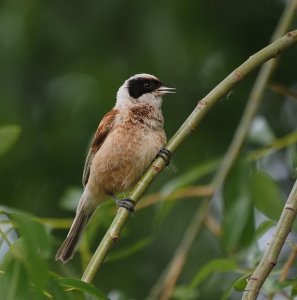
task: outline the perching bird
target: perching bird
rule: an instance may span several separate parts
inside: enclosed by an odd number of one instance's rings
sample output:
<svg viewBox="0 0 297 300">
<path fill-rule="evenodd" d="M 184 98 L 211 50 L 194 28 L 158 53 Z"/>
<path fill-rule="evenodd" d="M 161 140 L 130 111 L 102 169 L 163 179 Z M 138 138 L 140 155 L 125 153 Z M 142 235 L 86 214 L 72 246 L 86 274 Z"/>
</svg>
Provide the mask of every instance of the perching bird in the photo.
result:
<svg viewBox="0 0 297 300">
<path fill-rule="evenodd" d="M 73 257 L 82 232 L 97 207 L 110 196 L 114 197 L 118 206 L 122 206 L 133 212 L 134 205 L 133 201 L 129 199 L 118 200 L 115 195 L 120 192 L 124 192 L 132 188 L 161 150 L 161 154 L 169 154 L 164 148 L 166 137 L 163 126 L 164 121 L 161 109 L 162 96 L 168 93 L 174 93 L 174 88 L 165 87 L 157 77 L 147 74 L 137 74 L 126 80 L 117 93 L 116 103 L 114 108 L 106 114 L 100 123 L 88 154 L 83 173 L 83 179 L 84 191 L 79 202 L 74 220 L 67 236 L 56 255 L 56 259 L 65 263 Z"/>
</svg>

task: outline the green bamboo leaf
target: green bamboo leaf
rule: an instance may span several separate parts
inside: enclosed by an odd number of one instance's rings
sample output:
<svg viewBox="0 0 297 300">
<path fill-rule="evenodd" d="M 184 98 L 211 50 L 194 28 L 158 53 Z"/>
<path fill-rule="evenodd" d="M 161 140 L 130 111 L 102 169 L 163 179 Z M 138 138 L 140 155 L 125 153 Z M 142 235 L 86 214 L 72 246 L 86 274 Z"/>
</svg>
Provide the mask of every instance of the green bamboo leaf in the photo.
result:
<svg viewBox="0 0 297 300">
<path fill-rule="evenodd" d="M 17 229 L 21 234 L 24 239 L 25 245 L 30 254 L 38 252 L 39 256 L 49 257 L 51 251 L 51 245 L 49 240 L 49 236 L 43 224 L 37 221 L 36 218 L 26 213 L 24 213 L 19 211 L 15 211 L 10 214 L 11 218 L 15 221 Z"/>
<path fill-rule="evenodd" d="M 24 239 L 21 237 L 14 241 L 12 245 L 10 247 L 8 251 L 5 255 L 3 261 L 4 266 L 7 262 L 7 265 L 11 260 L 16 259 L 20 261 L 24 261 L 26 260 L 26 256 L 24 251 L 25 247 L 24 243 Z"/>
<path fill-rule="evenodd" d="M 19 282 L 20 275 L 21 271 L 21 266 L 18 262 L 14 262 L 14 264 L 12 264 L 12 270 L 10 270 L 6 269 L 6 272 L 11 272 L 11 283 L 8 287 L 8 288 L 5 292 L 6 296 L 8 300 L 13 299 L 14 299 L 18 296 L 16 294 L 19 292 L 17 286 L 17 282 Z M 3 289 L 2 290 L 6 288 L 2 286 Z M 4 279 L 5 281 L 5 276 Z"/>
<path fill-rule="evenodd" d="M 234 167 L 227 181 L 223 192 L 224 202 L 224 213 L 223 226 L 222 245 L 227 252 L 231 252 L 245 248 L 250 245 L 254 238 L 255 233 L 253 204 L 251 199 L 250 190 L 250 176 L 251 170 L 250 165 L 246 162 L 241 162 Z"/>
<path fill-rule="evenodd" d="M 169 181 L 161 188 L 160 192 L 164 197 L 168 196 L 180 188 L 188 186 L 199 181 L 199 180 L 213 172 L 219 165 L 220 161 L 220 157 L 215 159 L 211 160 L 201 164 L 199 164 L 190 169 L 186 171 L 182 174 Z M 176 202 L 167 201 L 165 202 L 161 202 L 162 204 L 161 208 L 156 216 L 156 224 L 160 224 L 171 211 L 176 204 Z"/>
<path fill-rule="evenodd" d="M 296 295 L 297 297 L 297 282 L 296 280 L 294 285 L 293 283 L 291 294 L 291 296 L 295 297 Z"/>
<path fill-rule="evenodd" d="M 262 222 L 259 226 L 256 231 L 256 236 L 259 238 L 271 228 L 275 226 L 276 224 L 274 222 L 270 220 L 265 220 L 267 221 Z"/>
<path fill-rule="evenodd" d="M 187 286 L 178 286 L 174 289 L 172 297 L 173 299 L 182 300 L 194 300 L 199 299 L 199 291 L 195 289 L 192 289 Z"/>
<path fill-rule="evenodd" d="M 26 260 L 23 263 L 28 275 L 31 279 L 32 283 L 34 283 L 36 293 L 42 294 L 46 284 L 47 280 L 47 266 L 44 258 L 48 257 L 50 253 L 50 244 L 49 240 L 48 235 L 43 225 L 38 222 L 31 216 L 27 214 L 17 211 L 13 211 L 10 215 L 15 222 L 17 229 L 20 233 L 23 240 L 24 249 L 23 249 Z M 19 246 L 23 246 L 20 243 Z"/>
<path fill-rule="evenodd" d="M 165 195 L 169 195 L 170 194 L 174 191 L 179 188 L 184 187 L 194 182 L 196 182 L 200 179 L 214 171 L 218 166 L 220 162 L 220 159 L 214 159 L 212 160 L 194 167 L 187 171 L 182 174 L 182 175 L 175 178 L 166 183 L 161 190 L 161 193 Z"/>
<path fill-rule="evenodd" d="M 79 295 L 74 295 L 78 297 L 73 297 L 73 296 L 66 288 L 65 290 L 65 286 L 60 283 L 60 279 L 62 279 L 61 275 L 51 271 L 49 271 L 48 274 L 49 276 L 49 280 L 47 286 L 47 292 L 53 297 L 50 299 L 57 300 L 61 300 L 80 299 L 85 299 L 85 296 L 84 298 L 80 298 Z M 91 299 L 92 298 L 88 299 L 91 300 Z"/>
<path fill-rule="evenodd" d="M 244 291 L 245 288 L 247 283 L 248 278 L 252 275 L 251 273 L 247 273 L 245 272 L 244 274 L 232 281 L 228 288 L 224 291 L 220 300 L 228 300 L 231 298 L 230 296 L 234 290 L 241 292 Z M 243 271 L 242 269 L 241 274 Z"/>
<path fill-rule="evenodd" d="M 284 200 L 282 196 L 278 186 L 274 180 L 269 176 L 265 173 L 261 171 L 255 171 L 252 173 L 251 184 L 251 194 L 252 200 L 257 209 L 269 218 L 276 221 L 278 220 L 282 210 L 284 204 Z"/>
<path fill-rule="evenodd" d="M 220 272 L 226 272 L 233 271 L 237 269 L 237 265 L 234 261 L 227 259 L 217 259 L 211 261 L 204 266 L 194 277 L 190 285 L 191 288 L 194 288 L 201 284 L 206 278 L 215 273 Z"/>
<path fill-rule="evenodd" d="M 0 127 L 0 156 L 2 155 L 10 149 L 17 140 L 20 134 L 20 127 L 16 125 L 8 125 Z"/>
<path fill-rule="evenodd" d="M 152 238 L 148 237 L 145 238 L 140 240 L 128 247 L 124 249 L 116 251 L 110 255 L 108 257 L 106 261 L 109 261 L 107 262 L 118 260 L 124 258 L 137 252 L 148 246 L 152 241 Z"/>
<path fill-rule="evenodd" d="M 20 261 L 16 260 L 11 260 L 0 267 L 3 268 L 4 272 L 3 276 L 1 276 L 0 285 L 1 295 L 5 295 L 5 300 L 23 300 L 32 299 L 30 292 L 30 282 L 26 271 L 24 265 Z"/>
<path fill-rule="evenodd" d="M 241 291 L 239 292 L 244 291 L 245 287 L 246 287 L 248 278 L 253 274 L 250 273 L 246 273 L 248 274 L 245 274 L 236 279 L 232 284 L 235 290 L 239 291 Z"/>
<path fill-rule="evenodd" d="M 72 278 L 62 278 L 58 280 L 60 284 L 66 287 L 72 288 L 86 293 L 95 296 L 97 299 L 102 300 L 109 300 L 102 291 L 99 290 L 92 285 L 82 281 L 78 279 Z"/>
<path fill-rule="evenodd" d="M 277 281 L 271 281 L 266 282 L 266 286 L 265 284 L 266 289 L 270 294 L 274 294 L 288 287 L 292 287 L 292 289 L 295 283 L 296 285 L 296 280 L 294 279 L 291 280 L 289 279 L 286 280 L 281 282 Z"/>
</svg>

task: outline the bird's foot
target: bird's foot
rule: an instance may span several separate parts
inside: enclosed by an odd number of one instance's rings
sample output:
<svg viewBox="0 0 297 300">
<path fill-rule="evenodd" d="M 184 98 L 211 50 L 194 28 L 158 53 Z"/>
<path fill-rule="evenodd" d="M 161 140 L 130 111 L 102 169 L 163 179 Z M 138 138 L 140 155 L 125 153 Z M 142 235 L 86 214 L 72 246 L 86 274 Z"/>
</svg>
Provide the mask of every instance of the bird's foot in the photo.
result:
<svg viewBox="0 0 297 300">
<path fill-rule="evenodd" d="M 162 147 L 157 155 L 157 157 L 159 157 L 163 158 L 163 159 L 165 162 L 166 166 L 168 166 L 170 162 L 172 154 L 171 151 L 170 151 L 167 149 L 163 147 Z"/>
<path fill-rule="evenodd" d="M 134 211 L 134 209 L 136 202 L 129 198 L 124 198 L 122 199 L 116 199 L 116 205 L 120 207 L 126 208 L 129 212 L 133 213 Z"/>
</svg>

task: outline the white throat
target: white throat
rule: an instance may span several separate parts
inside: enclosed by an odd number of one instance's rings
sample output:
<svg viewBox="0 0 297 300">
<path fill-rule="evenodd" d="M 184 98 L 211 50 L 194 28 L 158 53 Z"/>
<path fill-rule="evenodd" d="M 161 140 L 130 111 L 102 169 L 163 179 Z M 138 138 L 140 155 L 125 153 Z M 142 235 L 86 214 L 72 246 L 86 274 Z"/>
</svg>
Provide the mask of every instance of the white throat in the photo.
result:
<svg viewBox="0 0 297 300">
<path fill-rule="evenodd" d="M 127 82 L 127 80 L 119 89 L 117 93 L 117 97 L 115 107 L 121 109 L 125 108 L 129 108 L 132 106 L 137 105 L 141 105 L 145 103 L 152 105 L 160 109 L 162 104 L 163 98 L 162 100 L 161 96 L 157 95 L 153 92 L 154 93 L 148 93 L 144 94 L 136 99 L 130 96 L 128 91 Z"/>
</svg>

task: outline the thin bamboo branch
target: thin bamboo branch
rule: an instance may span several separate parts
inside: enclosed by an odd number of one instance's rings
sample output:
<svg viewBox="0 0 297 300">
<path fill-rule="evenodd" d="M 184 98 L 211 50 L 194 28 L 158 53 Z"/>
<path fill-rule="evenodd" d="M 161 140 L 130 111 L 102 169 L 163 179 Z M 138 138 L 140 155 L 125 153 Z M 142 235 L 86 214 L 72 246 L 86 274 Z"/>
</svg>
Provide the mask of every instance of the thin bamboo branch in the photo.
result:
<svg viewBox="0 0 297 300">
<path fill-rule="evenodd" d="M 37 221 L 53 229 L 69 229 L 73 221 L 73 218 L 33 218 Z"/>
<path fill-rule="evenodd" d="M 2 240 L 0 242 L 0 247 L 2 243 L 3 242 L 5 241 L 10 248 L 12 244 L 10 241 L 8 237 L 8 232 L 4 232 L 0 227 L 0 236 Z"/>
<path fill-rule="evenodd" d="M 208 185 L 198 185 L 185 188 L 181 188 L 165 196 L 161 193 L 150 194 L 142 198 L 142 200 L 136 208 L 136 211 L 143 209 L 162 201 L 171 201 L 180 200 L 181 198 L 194 197 L 204 197 L 213 195 L 214 190 L 212 186 Z M 258 160 L 297 142 L 297 131 L 294 131 L 279 138 L 275 139 L 270 143 L 260 148 L 256 149 L 243 157 L 249 161 L 254 161 Z M 43 218 L 37 217 L 33 219 L 47 226 L 52 229 L 69 229 L 73 221 L 73 218 Z M 13 220 L 0 220 L 0 224 L 11 224 Z M 205 176 L 212 173 L 214 169 L 210 168 L 208 173 L 203 176 Z M 219 162 L 221 159 L 215 159 Z M 111 209 L 114 210 L 113 206 Z"/>
<path fill-rule="evenodd" d="M 192 113 L 172 138 L 171 138 L 166 147 L 173 153 L 178 147 L 192 131 L 194 131 L 205 115 L 216 102 L 225 95 L 239 82 L 244 79 L 244 77 L 260 65 L 268 60 L 277 56 L 283 51 L 293 45 L 297 40 L 297 30 L 288 33 L 280 39 L 269 45 L 252 56 L 228 76 L 214 89 L 204 98 L 198 102 L 197 106 Z M 110 227 L 103 238 L 85 271 L 81 280 L 89 283 L 92 282 L 96 274 L 103 262 L 113 244 L 119 237 L 122 228 L 130 213 L 125 208 L 119 208 L 115 217 Z M 152 164 L 144 175 L 128 196 L 136 202 L 138 202 L 139 198 L 143 195 L 151 183 L 161 170 L 165 167 L 165 161 L 161 158 L 157 158 Z"/>
<path fill-rule="evenodd" d="M 248 134 L 250 126 L 254 117 L 257 112 L 259 107 L 265 90 L 268 82 L 272 75 L 273 71 L 277 64 L 277 60 L 271 60 L 263 65 L 260 70 L 250 94 L 247 105 L 239 125 L 236 131 L 233 139 L 225 156 L 222 164 L 219 169 L 219 170 L 214 179 L 215 186 L 219 189 L 223 183 L 230 171 L 234 162 L 240 151 Z M 290 0 L 287 4 L 276 28 L 271 40 L 274 41 L 282 36 L 286 32 L 294 17 L 297 0 Z"/>
<path fill-rule="evenodd" d="M 247 155 L 246 158 L 251 161 L 261 159 L 261 158 L 266 156 L 286 147 L 295 143 L 296 143 L 297 139 L 297 131 L 294 131 L 280 138 L 274 140 L 269 144 L 259 149 L 257 149 Z"/>
<path fill-rule="evenodd" d="M 222 234 L 222 230 L 220 222 L 219 224 L 216 218 L 210 214 L 208 214 L 204 219 L 203 225 L 216 237 L 220 237 Z"/>
<path fill-rule="evenodd" d="M 155 204 L 160 201 L 167 201 L 180 200 L 180 198 L 210 196 L 213 194 L 213 187 L 209 185 L 198 185 L 185 188 L 181 188 L 165 196 L 161 193 L 150 194 L 142 198 L 142 200 L 136 208 L 136 212 L 140 210 Z M 275 139 L 270 143 L 260 148 L 254 150 L 245 156 L 244 158 L 250 161 L 258 160 L 288 146 L 293 144 L 297 142 L 297 131 L 293 131 L 279 138 Z M 33 219 L 47 226 L 52 229 L 69 229 L 73 221 L 73 218 L 43 218 L 37 217 Z M 0 220 L 0 224 L 12 224 L 13 220 Z M 207 171 L 209 172 L 203 175 L 205 176 L 212 173 L 214 169 L 214 166 Z M 219 164 L 220 159 L 216 159 Z M 114 207 L 110 208 L 114 211 Z"/>
<path fill-rule="evenodd" d="M 188 251 L 192 245 L 194 240 L 201 228 L 205 219 L 205 212 L 208 205 L 208 201 L 204 201 L 199 208 L 183 236 L 182 242 L 179 245 L 174 254 L 172 259 L 153 287 L 147 299 L 147 300 L 164 299 L 170 299 L 174 287 L 180 275 L 186 261 Z"/>
<path fill-rule="evenodd" d="M 199 197 L 203 197 L 208 196 L 213 194 L 213 188 L 210 186 L 205 186 L 197 185 L 199 186 L 195 186 L 178 189 L 179 190 L 174 191 L 168 195 L 165 196 L 161 193 L 157 193 L 151 194 L 143 198 L 141 202 L 139 204 L 136 209 L 136 211 L 138 211 L 154 204 L 158 202 L 168 201 L 172 201 L 177 200 L 182 198 Z"/>
<path fill-rule="evenodd" d="M 297 101 L 297 92 L 293 90 L 292 90 L 287 87 L 283 85 L 278 83 L 273 83 L 275 84 L 270 84 L 269 87 L 272 91 L 283 96 L 290 97 L 296 101 Z"/>
<path fill-rule="evenodd" d="M 256 299 L 263 284 L 273 268 L 275 267 L 281 250 L 285 242 L 287 237 L 291 230 L 297 213 L 297 181 L 296 181 L 289 196 L 276 227 L 272 239 L 269 244 L 261 260 L 253 273 L 249 279 L 244 293 L 242 299 L 245 300 L 252 300 Z"/>
<path fill-rule="evenodd" d="M 276 60 L 271 60 L 262 66 L 250 95 L 247 106 L 240 123 L 236 131 L 233 139 L 220 167 L 216 173 L 212 181 L 212 185 L 214 186 L 214 194 L 219 190 L 229 173 L 241 149 L 248 132 L 251 123 L 256 113 L 261 101 L 263 93 L 273 70 L 276 64 Z M 180 262 L 184 262 L 193 242 L 201 227 L 201 225 L 208 213 L 211 201 L 210 197 L 207 197 L 197 211 L 188 227 L 184 236 L 180 244 L 164 272 L 153 287 L 150 294 L 147 299 L 154 300 L 154 299 L 169 300 L 183 267 Z M 275 31 L 272 37 L 272 41 L 283 35 L 292 22 L 296 6 L 297 0 L 291 0 L 286 6 Z M 192 236 L 192 241 L 187 237 Z"/>
<path fill-rule="evenodd" d="M 281 282 L 285 281 L 287 279 L 289 272 L 297 257 L 297 246 L 295 243 L 294 246 L 293 245 L 292 250 L 289 256 L 282 269 L 279 280 Z"/>
</svg>

